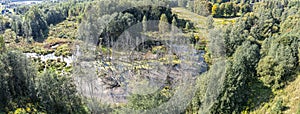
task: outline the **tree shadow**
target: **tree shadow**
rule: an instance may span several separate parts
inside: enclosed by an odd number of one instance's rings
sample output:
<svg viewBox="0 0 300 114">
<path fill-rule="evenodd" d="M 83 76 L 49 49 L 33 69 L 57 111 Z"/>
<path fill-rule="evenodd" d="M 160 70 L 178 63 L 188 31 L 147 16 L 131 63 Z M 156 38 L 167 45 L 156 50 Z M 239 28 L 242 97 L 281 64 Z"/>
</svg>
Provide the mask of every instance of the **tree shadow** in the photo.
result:
<svg viewBox="0 0 300 114">
<path fill-rule="evenodd" d="M 250 84 L 249 99 L 247 107 L 248 105 L 250 109 L 250 110 L 254 110 L 264 105 L 264 103 L 265 103 L 269 102 L 273 97 L 274 99 L 274 93 L 273 93 L 271 88 L 266 86 L 263 82 L 258 79 L 254 79 L 256 80 L 254 81 Z"/>
</svg>

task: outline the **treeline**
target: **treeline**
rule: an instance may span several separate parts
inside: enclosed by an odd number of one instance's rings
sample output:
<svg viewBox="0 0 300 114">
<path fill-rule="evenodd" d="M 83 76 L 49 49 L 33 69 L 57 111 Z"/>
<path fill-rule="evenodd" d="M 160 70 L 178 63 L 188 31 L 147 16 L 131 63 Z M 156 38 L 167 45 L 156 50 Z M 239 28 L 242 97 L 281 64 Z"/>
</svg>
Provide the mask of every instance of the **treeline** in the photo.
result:
<svg viewBox="0 0 300 114">
<path fill-rule="evenodd" d="M 73 18 L 78 19 L 75 21 L 80 22 L 81 18 L 84 12 L 87 8 L 89 6 L 88 2 L 79 2 L 73 1 L 75 2 L 66 2 L 58 4 L 42 4 L 31 7 L 30 8 L 26 7 L 19 7 L 14 9 L 17 15 L 11 15 L 7 20 L 3 19 L 0 23 L 0 31 L 5 32 L 6 29 L 10 29 L 17 35 L 14 37 L 22 37 L 27 39 L 27 41 L 38 41 L 40 42 L 47 38 L 49 26 L 57 24 L 67 19 L 68 18 L 72 19 Z"/>
<path fill-rule="evenodd" d="M 212 15 L 215 17 L 236 17 L 240 12 L 240 14 L 244 14 L 248 12 L 251 12 L 253 7 L 254 3 L 259 2 L 259 0 L 178 0 L 177 3 L 178 6 L 187 8 L 188 9 L 198 14 L 205 16 Z M 284 2 L 287 2 L 287 0 L 284 0 Z"/>
<path fill-rule="evenodd" d="M 239 113 L 252 111 L 271 98 L 273 94 L 273 91 L 283 88 L 288 82 L 294 79 L 299 68 L 300 38 L 299 36 L 300 32 L 298 28 L 300 27 L 299 19 L 300 13 L 299 5 L 296 1 L 287 3 L 280 1 L 266 1 L 255 5 L 256 9 L 252 12 L 246 14 L 233 25 L 229 26 L 225 29 L 223 29 L 222 35 L 215 35 L 221 33 L 216 33 L 212 36 L 219 36 L 223 40 L 226 51 L 226 73 L 223 78 L 225 78 L 222 85 L 213 84 L 220 80 L 215 79 L 216 75 L 211 75 L 207 76 L 208 84 L 200 85 L 197 96 L 194 98 L 193 103 L 187 111 L 190 112 L 196 112 L 206 110 L 202 108 L 208 103 L 212 103 L 206 112 L 215 113 Z M 273 106 L 277 109 L 273 109 L 265 113 L 282 113 L 283 107 Z M 217 88 L 221 88 L 220 91 L 210 94 L 206 94 L 216 90 L 213 90 Z M 211 71 L 219 71 L 214 67 L 213 65 Z M 216 96 L 214 101 L 211 101 L 212 96 Z M 212 53 L 211 49 L 208 53 Z"/>
<path fill-rule="evenodd" d="M 111 2 L 103 1 L 98 1 L 93 6 L 89 8 L 88 12 L 84 15 L 83 20 L 79 29 L 79 39 L 83 40 L 87 40 L 98 45 L 101 44 L 107 46 L 111 45 L 112 42 L 116 41 L 119 36 L 127 29 L 132 26 L 140 22 L 144 22 L 144 28 L 139 29 L 134 32 L 139 33 L 143 30 L 148 31 L 153 31 L 158 30 L 158 23 L 154 24 L 150 26 L 145 25 L 147 20 L 157 20 L 157 21 L 161 20 L 163 15 L 164 22 L 171 24 L 172 22 L 176 23 L 176 26 L 183 28 L 187 25 L 188 22 L 184 20 L 178 19 L 176 15 L 172 14 L 171 8 L 161 6 L 149 5 L 145 2 L 141 2 L 145 4 L 145 5 L 142 4 L 134 5 L 135 3 L 120 1 L 109 1 Z M 192 23 L 188 23 L 189 28 L 192 28 Z M 115 5 L 117 7 L 111 7 Z M 94 13 L 98 11 L 100 13 Z M 171 27 L 165 28 L 167 29 Z"/>
<path fill-rule="evenodd" d="M 67 19 L 70 19 L 80 23 L 83 18 L 87 19 L 88 18 L 87 14 L 95 12 L 97 18 L 104 15 L 116 15 L 113 13 L 119 12 L 126 13 L 125 10 L 129 13 L 132 13 L 137 19 L 137 21 L 141 22 L 143 15 L 149 16 L 150 13 L 140 12 L 144 15 L 136 14 L 129 10 L 136 6 L 147 6 L 151 5 L 158 6 L 167 6 L 160 9 L 154 8 L 158 11 L 151 11 L 153 16 L 146 17 L 151 20 L 154 19 L 159 20 L 160 13 L 163 12 L 164 8 L 169 8 L 170 4 L 172 6 L 173 2 L 166 0 L 163 1 L 159 0 L 153 0 L 149 1 L 145 0 L 134 0 L 126 1 L 118 0 L 114 1 L 100 0 L 98 1 L 73 1 L 58 3 L 49 3 L 39 4 L 32 7 L 25 7 L 23 6 L 15 8 L 14 11 L 18 15 L 13 15 L 6 19 L 9 21 L 4 20 L 0 24 L 0 31 L 5 32 L 6 29 L 10 29 L 16 34 L 15 37 L 22 37 L 26 38 L 28 42 L 34 41 L 38 41 L 40 42 L 47 38 L 48 32 L 50 25 L 54 25 L 63 21 Z M 148 9 L 136 8 L 135 11 L 145 11 Z M 172 18 L 169 18 L 169 22 L 171 22 Z M 169 16 L 169 13 L 165 13 Z M 184 25 L 187 23 L 183 23 Z"/>
</svg>

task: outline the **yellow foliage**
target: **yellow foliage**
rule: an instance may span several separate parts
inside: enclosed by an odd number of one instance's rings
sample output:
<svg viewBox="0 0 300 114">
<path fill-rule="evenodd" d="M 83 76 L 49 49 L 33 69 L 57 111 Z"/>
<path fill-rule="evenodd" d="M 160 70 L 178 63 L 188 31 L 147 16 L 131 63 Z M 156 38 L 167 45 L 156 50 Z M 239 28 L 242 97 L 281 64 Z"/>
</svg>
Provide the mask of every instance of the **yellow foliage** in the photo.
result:
<svg viewBox="0 0 300 114">
<path fill-rule="evenodd" d="M 24 108 L 17 108 L 14 112 L 13 114 L 26 114 L 26 112 Z"/>
<path fill-rule="evenodd" d="M 28 106 L 26 109 L 27 112 L 31 112 L 31 110 Z"/>
<path fill-rule="evenodd" d="M 152 52 L 154 53 L 161 52 L 165 52 L 167 50 L 165 46 L 156 46 L 152 48 Z"/>
<path fill-rule="evenodd" d="M 216 3 L 215 5 L 213 5 L 212 10 L 212 14 L 214 17 L 217 13 L 218 5 Z"/>
<path fill-rule="evenodd" d="M 200 36 L 196 35 L 194 36 L 197 41 L 201 40 L 200 39 Z"/>
</svg>

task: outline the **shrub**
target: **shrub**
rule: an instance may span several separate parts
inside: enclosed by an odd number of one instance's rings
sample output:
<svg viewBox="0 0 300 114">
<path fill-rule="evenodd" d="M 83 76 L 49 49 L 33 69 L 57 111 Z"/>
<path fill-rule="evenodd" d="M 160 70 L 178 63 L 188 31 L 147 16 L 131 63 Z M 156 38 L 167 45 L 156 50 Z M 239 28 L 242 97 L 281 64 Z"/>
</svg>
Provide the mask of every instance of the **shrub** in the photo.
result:
<svg viewBox="0 0 300 114">
<path fill-rule="evenodd" d="M 273 114 L 281 114 L 283 107 L 283 102 L 282 98 L 281 98 L 277 100 L 271 111 Z"/>
</svg>

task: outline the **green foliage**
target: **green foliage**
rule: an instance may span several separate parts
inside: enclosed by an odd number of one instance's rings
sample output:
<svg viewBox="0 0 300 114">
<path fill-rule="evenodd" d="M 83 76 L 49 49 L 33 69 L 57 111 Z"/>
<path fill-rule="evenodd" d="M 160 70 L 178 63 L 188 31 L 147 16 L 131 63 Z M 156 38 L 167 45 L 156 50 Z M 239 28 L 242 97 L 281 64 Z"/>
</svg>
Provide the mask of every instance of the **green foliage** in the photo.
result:
<svg viewBox="0 0 300 114">
<path fill-rule="evenodd" d="M 72 55 L 71 49 L 70 48 L 68 44 L 64 44 L 60 46 L 55 50 L 55 56 L 60 56 L 67 57 Z"/>
<path fill-rule="evenodd" d="M 240 12 L 240 5 L 236 4 L 234 4 L 234 8 L 233 15 L 234 17 L 238 15 L 236 14 Z"/>
<path fill-rule="evenodd" d="M 260 62 L 258 66 L 258 74 L 263 77 L 262 78 L 266 85 L 270 86 L 274 89 L 277 89 L 283 87 L 284 83 L 285 82 L 290 78 L 289 76 L 293 75 L 298 63 L 299 58 L 297 56 L 299 52 L 298 50 L 299 46 L 298 44 L 299 42 L 299 37 L 292 34 L 285 34 L 281 36 L 274 39 L 272 43 L 270 44 L 269 49 L 267 56 L 260 60 Z"/>
<path fill-rule="evenodd" d="M 24 57 L 21 53 L 9 51 L 0 55 L 0 83 L 1 81 L 0 90 L 0 111 L 7 112 L 13 110 L 20 107 L 25 107 L 27 103 L 33 103 L 37 101 L 35 88 L 34 79 L 37 75 L 35 70 L 33 66 L 31 65 L 29 60 L 27 60 L 25 56 Z"/>
<path fill-rule="evenodd" d="M 285 21 L 281 23 L 281 27 L 280 31 L 283 32 L 288 32 L 292 31 L 299 32 L 299 29 L 296 29 L 300 27 L 300 16 L 299 14 L 297 15 L 291 15 L 286 18 L 286 20 L 283 20 Z"/>
<path fill-rule="evenodd" d="M 234 54 L 233 57 L 232 61 L 228 61 L 227 63 L 226 70 L 226 78 L 223 87 L 223 91 L 222 91 L 217 103 L 216 102 L 210 110 L 213 113 L 228 113 L 241 112 L 245 107 L 249 98 L 250 97 L 247 97 L 251 92 L 249 83 L 254 80 L 256 74 L 256 70 L 255 69 L 259 60 L 260 57 L 259 50 L 258 46 L 256 44 L 252 44 L 249 42 L 245 42 L 240 46 Z"/>
<path fill-rule="evenodd" d="M 161 54 L 166 53 L 167 49 L 165 46 L 156 46 L 152 48 L 152 53 L 155 54 Z"/>
<path fill-rule="evenodd" d="M 37 86 L 37 91 L 39 94 L 37 95 L 41 101 L 40 100 L 40 105 L 43 107 L 42 110 L 53 113 L 87 113 L 87 111 L 83 106 L 81 99 L 77 94 L 76 87 L 73 83 L 71 78 L 68 76 L 57 75 L 56 73 L 50 70 L 51 71 L 47 71 L 41 75 L 42 76 L 38 79 Z"/>
<path fill-rule="evenodd" d="M 32 7 L 25 15 L 25 22 L 24 26 L 26 26 L 26 29 L 23 30 L 27 31 L 25 33 L 27 37 L 30 36 L 32 36 L 35 41 L 43 41 L 46 36 L 47 36 L 47 32 L 48 28 L 46 21 L 44 19 L 43 15 L 40 10 L 36 7 Z"/>
<path fill-rule="evenodd" d="M 3 35 L 5 42 L 12 43 L 13 43 L 17 40 L 16 36 L 17 37 L 15 32 L 10 29 L 6 29 Z"/>
<path fill-rule="evenodd" d="M 0 57 L 0 83 L 1 81 L 0 90 L 0 112 L 10 112 L 12 111 L 17 112 L 36 113 L 40 111 L 50 113 L 87 113 L 83 103 L 77 93 L 76 88 L 72 81 L 70 77 L 66 76 L 60 76 L 53 72 L 46 72 L 41 75 L 39 77 L 35 68 L 27 58 L 21 53 L 13 51 L 8 51 L 1 54 Z"/>
<path fill-rule="evenodd" d="M 2 35 L 0 35 L 0 52 L 1 54 L 4 50 L 5 52 L 5 44 L 4 39 Z"/>
<path fill-rule="evenodd" d="M 24 31 L 22 27 L 22 23 L 21 19 L 17 18 L 18 19 L 12 20 L 14 21 L 10 23 L 12 23 L 12 29 L 18 36 L 22 36 L 24 33 Z"/>
<path fill-rule="evenodd" d="M 0 33 L 3 33 L 6 29 L 10 27 L 9 24 L 10 26 L 9 19 L 3 16 L 0 16 Z"/>
<path fill-rule="evenodd" d="M 271 112 L 274 114 L 281 114 L 283 109 L 283 99 L 281 98 L 277 100 L 272 108 Z"/>
<path fill-rule="evenodd" d="M 152 94 L 144 95 L 134 94 L 129 97 L 129 101 L 128 106 L 129 107 L 135 110 L 147 110 L 152 109 L 156 107 L 161 105 L 163 103 L 167 101 L 171 98 L 172 94 L 170 89 L 169 87 L 165 87 L 165 88 L 156 92 Z"/>
<path fill-rule="evenodd" d="M 237 16 L 237 13 L 239 13 L 241 9 L 242 14 L 243 13 L 251 12 L 251 8 L 249 4 L 242 4 L 242 5 L 232 2 L 224 2 L 226 3 L 214 4 L 212 10 L 212 15 L 215 17 L 230 17 L 234 16 L 233 17 Z"/>
<path fill-rule="evenodd" d="M 194 7 L 193 5 L 194 12 L 200 15 L 207 16 L 211 14 L 212 9 L 213 5 L 209 2 L 206 0 L 195 0 L 194 3 Z"/>
<path fill-rule="evenodd" d="M 263 80 L 264 83 L 268 86 L 274 85 L 275 83 L 279 84 L 278 83 L 276 80 L 277 78 L 275 76 L 275 67 L 277 66 L 275 62 L 273 57 L 271 56 L 267 56 L 265 57 L 259 61 L 259 63 L 257 69 L 258 75 L 263 76 L 262 80 Z"/>
<path fill-rule="evenodd" d="M 57 24 L 67 19 L 71 22 L 75 21 L 82 22 L 79 37 L 95 43 L 101 38 L 104 40 L 100 43 L 107 43 L 115 40 L 127 29 L 141 20 L 144 27 L 140 29 L 146 32 L 148 28 L 146 22 L 148 20 L 160 20 L 159 29 L 162 33 L 169 31 L 169 27 L 168 23 L 172 22 L 172 32 L 176 26 L 184 27 L 188 30 L 193 28 L 191 23 L 185 21 L 177 18 L 176 15 L 172 15 L 171 9 L 164 7 L 131 7 L 146 1 L 131 0 L 125 1 L 120 0 L 112 1 L 107 1 L 101 0 L 92 2 L 86 1 L 71 1 L 57 4 L 45 5 L 39 5 L 31 7 L 19 7 L 14 10 L 21 16 L 11 16 L 11 21 L 6 17 L 0 17 L 0 33 L 5 31 L 5 37 L 0 37 L 0 79 L 1 83 L 0 88 L 0 112 L 31 113 L 42 111 L 46 113 L 88 113 L 76 91 L 75 86 L 69 76 L 63 76 L 57 71 L 62 69 L 67 64 L 58 60 L 49 60 L 45 62 L 38 60 L 39 64 L 39 71 L 43 74 L 38 76 L 32 65 L 28 61 L 21 53 L 8 51 L 5 50 L 5 41 L 12 42 L 17 36 L 21 37 L 24 36 L 29 39 L 32 37 L 35 41 L 42 41 L 48 36 L 48 26 Z M 179 6 L 186 7 L 199 14 L 206 16 L 210 14 L 214 17 L 229 17 L 236 16 L 240 10 L 243 17 L 230 27 L 225 27 L 219 36 L 213 35 L 208 37 L 223 37 L 227 56 L 226 75 L 224 83 L 219 83 L 219 78 L 211 74 L 207 75 L 198 82 L 198 90 L 190 105 L 187 109 L 187 113 L 196 113 L 211 102 L 214 105 L 210 105 L 207 109 L 209 113 L 239 113 L 244 110 L 248 111 L 253 109 L 260 105 L 264 100 L 268 100 L 270 93 L 269 88 L 264 88 L 263 84 L 274 89 L 278 89 L 284 87 L 288 81 L 292 79 L 300 64 L 299 17 L 299 3 L 285 0 L 281 1 L 266 1 L 259 3 L 259 7 L 252 9 L 253 0 L 197 0 L 193 1 L 187 0 L 178 0 Z M 166 88 L 149 95 L 132 95 L 129 99 L 128 108 L 147 110 L 158 106 L 167 101 L 172 95 L 170 88 Z M 57 48 L 55 55 L 71 56 L 71 51 L 67 44 Z M 278 99 L 272 108 L 272 113 L 280 113 L 283 109 L 283 99 Z M 70 35 L 64 31 L 55 32 L 60 28 L 55 28 L 53 34 L 57 34 L 59 38 L 66 38 Z M 166 51 L 165 47 L 161 46 L 153 47 L 153 53 L 162 53 Z M 208 28 L 213 28 L 213 19 L 210 15 L 207 22 Z M 220 87 L 220 95 L 216 93 L 210 93 L 209 89 L 216 89 L 212 87 Z M 48 50 L 34 48 L 39 50 L 37 54 L 46 54 L 51 52 Z M 155 0 L 145 2 L 152 4 L 165 4 L 161 1 Z M 192 34 L 191 40 L 194 44 L 198 41 Z M 207 55 L 214 56 L 212 52 L 217 50 L 209 50 Z M 108 53 L 110 49 L 103 47 L 102 51 Z M 57 70 L 43 72 L 45 68 Z M 66 24 L 65 27 L 70 26 L 77 27 L 76 25 Z M 215 67 L 211 66 L 212 71 L 216 71 Z M 28 108 L 35 110 L 40 111 L 28 111 Z M 215 40 L 210 40 L 211 43 L 215 43 Z M 209 60 L 210 64 L 215 60 Z M 211 86 L 218 84 L 218 86 Z"/>
<path fill-rule="evenodd" d="M 128 9 L 125 10 L 121 12 L 109 13 L 107 13 L 111 15 L 105 15 L 101 13 L 99 14 L 99 18 L 92 13 L 86 13 L 84 20 L 81 24 L 82 24 L 81 28 L 79 28 L 79 38 L 83 40 L 87 40 L 97 44 L 108 45 L 108 42 L 116 41 L 119 36 L 127 29 L 131 26 L 135 24 L 140 21 L 145 22 L 145 20 L 143 19 L 150 20 L 158 20 L 161 18 L 160 24 L 158 24 L 162 26 L 158 26 L 161 32 L 165 32 L 170 31 L 169 23 L 171 22 L 172 18 L 177 16 L 172 16 L 172 14 L 171 9 L 165 7 L 157 6 L 146 6 L 144 7 L 135 7 Z M 105 10 L 101 8 L 98 9 L 98 6 L 94 6 L 97 8 L 93 9 L 97 11 L 100 10 Z M 147 27 L 148 31 L 154 30 L 153 29 L 153 27 Z M 100 37 L 103 40 L 99 40 L 99 35 Z M 138 33 L 142 31 L 134 31 Z M 137 30 L 143 30 L 143 28 L 139 29 Z M 104 3 L 102 4 L 106 4 L 108 3 Z M 154 28 L 156 28 L 156 24 Z M 119 3 L 114 3 L 117 4 Z"/>
<path fill-rule="evenodd" d="M 224 13 L 228 16 L 231 16 L 234 12 L 235 11 L 234 8 L 233 3 L 231 2 L 225 4 L 225 9 Z"/>
<path fill-rule="evenodd" d="M 223 38 L 224 36 L 224 41 L 226 48 L 225 47 L 227 56 L 231 56 L 235 51 L 238 46 L 242 45 L 242 43 L 246 40 L 248 33 L 247 35 L 247 31 L 245 31 L 246 24 L 243 21 L 239 20 L 236 24 L 232 26 L 234 27 L 229 27 L 225 29 L 224 35 Z"/>
<path fill-rule="evenodd" d="M 235 4 L 237 3 L 229 2 L 225 2 L 227 3 L 215 4 L 213 5 L 211 10 L 211 14 L 215 17 L 228 17 L 237 16 L 237 12 L 238 13 L 240 9 L 239 5 Z"/>
<path fill-rule="evenodd" d="M 251 8 L 249 4 L 243 4 L 241 7 L 241 11 L 242 13 L 246 13 L 251 11 Z"/>
<path fill-rule="evenodd" d="M 220 4 L 219 11 L 220 9 L 219 13 L 222 17 L 225 13 L 225 4 L 221 3 L 223 4 Z"/>
<path fill-rule="evenodd" d="M 51 10 L 46 13 L 45 21 L 47 22 L 48 26 L 51 24 L 55 25 L 56 24 L 63 21 L 64 19 L 64 18 L 63 14 L 59 12 L 54 10 Z"/>
<path fill-rule="evenodd" d="M 127 13 L 132 14 L 135 18 L 136 19 L 140 21 L 142 21 L 144 15 L 145 16 L 147 17 L 147 20 L 160 20 L 161 16 L 164 14 L 165 14 L 167 18 L 169 23 L 170 23 L 173 17 L 171 9 L 166 7 L 158 6 L 145 6 L 141 7 L 135 7 L 128 9 L 124 11 L 123 12 L 123 13 Z"/>
<path fill-rule="evenodd" d="M 197 90 L 195 94 L 195 95 L 191 101 L 189 106 L 187 107 L 186 112 L 187 113 L 189 114 L 194 113 L 198 113 L 198 112 L 203 104 L 204 99 L 205 101 L 205 96 L 208 86 L 208 85 L 210 82 L 211 77 L 212 77 L 214 76 L 210 74 L 214 74 L 210 72 L 208 75 L 208 73 L 204 74 L 201 75 L 202 78 L 198 78 L 200 79 L 196 80 L 197 84 L 196 87 L 197 85 Z"/>
</svg>

